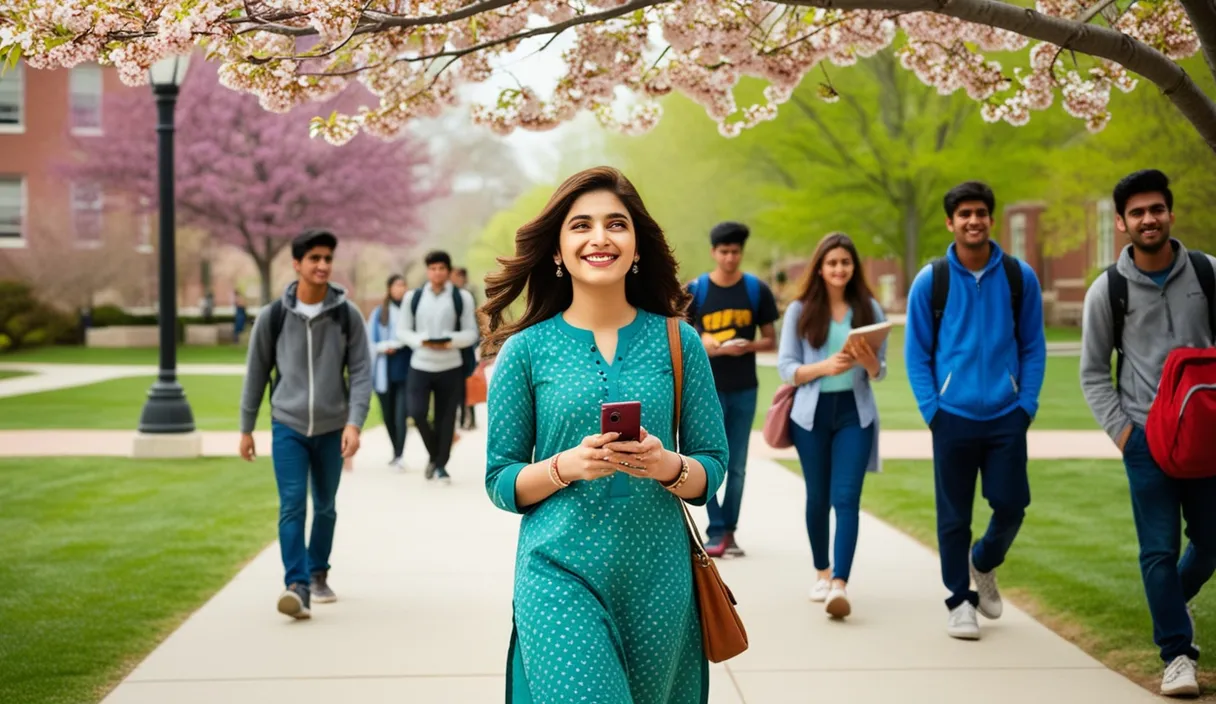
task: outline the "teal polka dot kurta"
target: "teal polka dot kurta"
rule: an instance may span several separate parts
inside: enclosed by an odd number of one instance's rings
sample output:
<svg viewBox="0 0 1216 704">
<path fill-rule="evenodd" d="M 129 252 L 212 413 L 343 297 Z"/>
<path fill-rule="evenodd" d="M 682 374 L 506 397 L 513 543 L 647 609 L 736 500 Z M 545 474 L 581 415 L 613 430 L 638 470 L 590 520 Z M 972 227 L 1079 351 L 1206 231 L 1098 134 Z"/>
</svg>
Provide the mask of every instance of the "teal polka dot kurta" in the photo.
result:
<svg viewBox="0 0 1216 704">
<path fill-rule="evenodd" d="M 679 500 L 655 481 L 619 473 L 599 480 L 576 482 L 527 510 L 516 505 L 514 483 L 526 465 L 579 445 L 584 437 L 599 433 L 601 402 L 641 401 L 643 427 L 660 438 L 665 448 L 676 449 L 672 436 L 674 389 L 665 318 L 640 310 L 634 322 L 621 329 L 614 358 L 604 359 L 591 332 L 572 327 L 559 315 L 512 336 L 498 354 L 488 396 L 489 430 L 486 487 L 497 507 L 522 514 L 515 575 L 514 626 L 508 656 L 508 703 L 702 704 L 708 700 L 708 670 L 693 589 L 687 536 Z M 681 324 L 684 381 L 680 452 L 701 462 L 708 475 L 707 494 L 689 503 L 702 506 L 723 481 L 728 452 L 722 415 L 706 353 L 691 325 Z"/>
</svg>

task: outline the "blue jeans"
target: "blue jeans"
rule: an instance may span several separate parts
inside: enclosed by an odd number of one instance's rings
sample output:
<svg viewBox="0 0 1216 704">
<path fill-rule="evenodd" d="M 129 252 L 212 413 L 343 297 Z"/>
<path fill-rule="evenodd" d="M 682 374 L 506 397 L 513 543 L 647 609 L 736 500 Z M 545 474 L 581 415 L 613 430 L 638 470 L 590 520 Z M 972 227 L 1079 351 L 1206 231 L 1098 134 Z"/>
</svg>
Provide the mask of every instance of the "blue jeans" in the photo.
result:
<svg viewBox="0 0 1216 704">
<path fill-rule="evenodd" d="M 826 570 L 829 566 L 829 529 L 830 510 L 835 509 L 836 528 L 833 577 L 848 582 L 859 535 L 860 498 L 866 470 L 872 450 L 874 426 L 861 427 L 853 391 L 821 393 L 818 400 L 812 430 L 806 430 L 796 423 L 790 422 L 791 435 L 800 460 L 807 493 L 805 521 L 815 569 Z"/>
<path fill-rule="evenodd" d="M 716 495 L 709 497 L 707 508 L 709 519 L 707 534 L 711 539 L 736 530 L 739 516 L 746 474 L 746 464 L 750 438 L 756 410 L 758 389 L 753 388 L 735 392 L 719 392 L 718 397 L 723 411 L 729 454 L 725 483 L 724 498 L 720 505 Z"/>
<path fill-rule="evenodd" d="M 279 537 L 286 585 L 297 583 L 308 585 L 311 574 L 328 570 L 336 520 L 335 498 L 342 472 L 341 430 L 313 437 L 307 436 L 275 421 L 272 425 L 272 456 L 280 500 Z M 305 534 L 308 488 L 311 479 L 314 517 L 309 542 L 305 547 Z"/>
<path fill-rule="evenodd" d="M 938 410 L 932 421 L 938 539 L 943 582 L 951 594 L 946 600 L 946 608 L 953 609 L 964 601 L 978 605 L 978 594 L 970 588 L 969 553 L 977 571 L 989 572 L 1002 564 L 1022 524 L 1030 499 L 1027 465 L 1026 436 L 1030 417 L 1019 408 L 992 421 L 975 421 Z M 986 533 L 972 548 L 971 530 L 977 475 L 982 477 L 982 493 L 993 511 Z"/>
<path fill-rule="evenodd" d="M 1134 427 L 1125 446 L 1123 458 L 1128 478 L 1134 518 L 1140 548 L 1139 559 L 1142 578 L 1152 619 L 1154 640 L 1164 661 L 1169 662 L 1181 654 L 1198 660 L 1199 653 L 1193 646 L 1193 632 L 1185 606 L 1200 590 L 1216 570 L 1216 478 L 1181 480 L 1166 475 L 1151 457 L 1143 429 Z M 1185 534 L 1190 542 L 1179 562 L 1179 555 L 1182 533 L 1180 516 L 1186 520 Z"/>
</svg>

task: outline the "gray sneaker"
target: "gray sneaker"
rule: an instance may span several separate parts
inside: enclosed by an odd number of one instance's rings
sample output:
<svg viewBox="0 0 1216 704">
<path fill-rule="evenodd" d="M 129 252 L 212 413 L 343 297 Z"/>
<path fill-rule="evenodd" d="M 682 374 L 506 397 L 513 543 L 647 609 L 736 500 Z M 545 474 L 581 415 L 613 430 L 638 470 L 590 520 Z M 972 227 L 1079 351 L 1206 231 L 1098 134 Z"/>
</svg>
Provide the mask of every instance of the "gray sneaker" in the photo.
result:
<svg viewBox="0 0 1216 704">
<path fill-rule="evenodd" d="M 436 467 L 434 471 L 434 479 L 445 484 L 451 484 L 451 478 L 444 467 Z"/>
<path fill-rule="evenodd" d="M 985 573 L 978 571 L 972 561 L 971 553 L 969 551 L 969 568 L 971 577 L 976 586 L 979 595 L 978 612 L 989 619 L 995 620 L 1001 617 L 1003 610 L 1003 604 L 997 584 L 995 570 Z"/>
<path fill-rule="evenodd" d="M 316 603 L 332 603 L 337 601 L 337 597 L 327 583 L 328 571 L 313 573 L 310 585 L 310 590 Z"/>
<path fill-rule="evenodd" d="M 279 612 L 290 617 L 301 620 L 310 618 L 310 593 L 307 586 L 297 583 L 293 583 L 286 588 L 279 598 L 277 607 Z"/>
</svg>

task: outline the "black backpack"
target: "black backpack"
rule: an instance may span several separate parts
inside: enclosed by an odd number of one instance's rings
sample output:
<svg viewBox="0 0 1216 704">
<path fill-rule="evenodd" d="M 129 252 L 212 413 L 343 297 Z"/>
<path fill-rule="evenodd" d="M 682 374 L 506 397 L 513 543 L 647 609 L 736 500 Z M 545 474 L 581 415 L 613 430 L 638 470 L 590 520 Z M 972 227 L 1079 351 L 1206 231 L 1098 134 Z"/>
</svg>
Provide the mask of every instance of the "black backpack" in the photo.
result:
<svg viewBox="0 0 1216 704">
<path fill-rule="evenodd" d="M 272 367 L 273 377 L 271 383 L 272 394 L 281 378 L 277 371 L 277 342 L 281 333 L 287 314 L 287 310 L 281 298 L 274 300 L 267 314 L 269 314 L 272 355 Z M 349 310 L 350 306 L 349 302 L 343 301 L 342 305 L 327 310 L 323 315 L 334 317 L 339 324 L 348 342 L 351 336 L 350 314 Z M 347 371 L 348 359 L 348 347 L 344 346 L 342 370 L 345 376 Z"/>
<path fill-rule="evenodd" d="M 461 349 L 462 367 L 466 378 L 470 376 L 476 371 L 477 363 L 475 352 L 476 343 L 470 347 Z M 455 315 L 455 331 L 461 331 L 461 320 L 463 313 L 463 296 L 459 287 L 453 286 L 452 290 Z M 416 330 L 416 315 L 425 286 L 415 290 L 411 298 L 410 308 L 415 332 Z"/>
<path fill-rule="evenodd" d="M 1116 372 L 1116 382 L 1121 376 L 1124 354 L 1122 343 L 1124 323 L 1126 317 L 1129 292 L 1127 279 L 1117 271 L 1117 262 L 1108 267 L 1105 273 L 1108 280 L 1108 294 L 1112 318 L 1114 347 L 1117 353 Z M 1210 333 L 1216 342 L 1216 275 L 1206 255 L 1199 251 L 1189 250 L 1188 255 L 1209 306 L 1209 315 Z"/>
<path fill-rule="evenodd" d="M 948 298 L 950 283 L 949 261 L 945 256 L 932 261 L 932 287 L 931 302 L 934 329 L 933 348 L 936 349 L 937 339 Z M 1024 281 L 1019 261 L 1014 257 L 1002 253 L 1002 265 L 1010 288 L 1015 335 L 1019 348 L 1021 343 L 1020 320 Z"/>
</svg>

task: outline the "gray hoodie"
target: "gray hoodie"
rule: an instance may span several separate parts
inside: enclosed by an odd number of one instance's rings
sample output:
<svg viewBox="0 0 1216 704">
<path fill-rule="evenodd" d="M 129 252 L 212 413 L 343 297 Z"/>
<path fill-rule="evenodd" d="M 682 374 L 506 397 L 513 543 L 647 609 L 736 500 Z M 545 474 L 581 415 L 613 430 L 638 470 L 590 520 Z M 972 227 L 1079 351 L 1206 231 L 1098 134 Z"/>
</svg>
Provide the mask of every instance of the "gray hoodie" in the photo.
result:
<svg viewBox="0 0 1216 704">
<path fill-rule="evenodd" d="M 362 428 L 368 413 L 372 388 L 371 363 L 363 318 L 359 310 L 347 300 L 343 289 L 331 284 L 319 313 L 311 320 L 296 309 L 296 282 L 287 287 L 282 299 L 287 311 L 275 350 L 271 350 L 270 306 L 257 316 L 249 343 L 246 373 L 241 401 L 241 433 L 253 431 L 271 371 L 277 361 L 278 383 L 271 392 L 271 418 L 309 437 L 340 430 L 347 424 Z M 339 306 L 349 306 L 350 337 L 346 339 L 337 316 L 329 312 Z M 349 370 L 349 393 L 343 371 L 344 356 Z"/>
<path fill-rule="evenodd" d="M 1117 269 L 1128 281 L 1128 300 L 1123 332 L 1124 363 L 1117 391 L 1112 381 L 1113 326 L 1106 274 L 1098 277 L 1088 290 L 1084 302 L 1080 380 L 1084 396 L 1092 412 L 1107 434 L 1116 441 L 1130 423 L 1144 428 L 1149 409 L 1155 397 L 1166 357 L 1177 347 L 1209 347 L 1214 336 L 1210 328 L 1208 303 L 1184 247 L 1176 240 L 1172 240 L 1177 254 L 1163 289 L 1137 268 L 1132 257 L 1132 245 L 1125 247 L 1117 262 Z M 1216 267 L 1216 258 L 1209 257 Z"/>
</svg>

